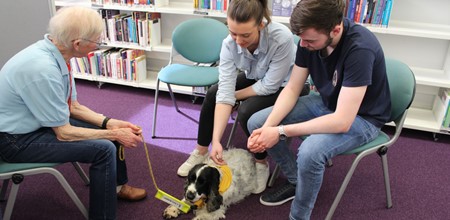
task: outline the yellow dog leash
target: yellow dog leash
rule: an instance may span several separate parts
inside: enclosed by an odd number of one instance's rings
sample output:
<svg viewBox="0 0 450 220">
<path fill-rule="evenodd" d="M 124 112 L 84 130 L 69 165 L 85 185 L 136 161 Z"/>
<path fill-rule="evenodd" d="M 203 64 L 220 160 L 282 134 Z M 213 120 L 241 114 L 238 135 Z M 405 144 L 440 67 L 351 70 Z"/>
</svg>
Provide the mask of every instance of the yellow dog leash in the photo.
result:
<svg viewBox="0 0 450 220">
<path fill-rule="evenodd" d="M 167 193 L 158 188 L 154 175 L 151 163 L 147 145 L 144 139 L 144 137 L 141 133 L 141 135 L 143 142 L 147 160 L 151 177 L 154 185 L 157 191 L 155 197 L 156 198 L 165 202 L 177 208 L 183 212 L 186 213 L 191 209 L 191 206 L 182 201 Z M 120 160 L 122 161 L 125 159 L 124 148 L 121 144 L 118 154 Z"/>
</svg>

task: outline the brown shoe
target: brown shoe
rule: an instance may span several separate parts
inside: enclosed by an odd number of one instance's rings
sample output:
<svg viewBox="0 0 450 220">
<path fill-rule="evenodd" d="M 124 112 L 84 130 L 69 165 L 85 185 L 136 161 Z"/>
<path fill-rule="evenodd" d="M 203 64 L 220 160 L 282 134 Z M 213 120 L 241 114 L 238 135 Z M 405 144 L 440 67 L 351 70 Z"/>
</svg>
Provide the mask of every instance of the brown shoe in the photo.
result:
<svg viewBox="0 0 450 220">
<path fill-rule="evenodd" d="M 130 201 L 138 201 L 143 199 L 147 196 L 147 192 L 143 189 L 129 186 L 130 185 L 124 184 L 121 189 L 117 195 L 118 199 L 120 199 Z"/>
</svg>

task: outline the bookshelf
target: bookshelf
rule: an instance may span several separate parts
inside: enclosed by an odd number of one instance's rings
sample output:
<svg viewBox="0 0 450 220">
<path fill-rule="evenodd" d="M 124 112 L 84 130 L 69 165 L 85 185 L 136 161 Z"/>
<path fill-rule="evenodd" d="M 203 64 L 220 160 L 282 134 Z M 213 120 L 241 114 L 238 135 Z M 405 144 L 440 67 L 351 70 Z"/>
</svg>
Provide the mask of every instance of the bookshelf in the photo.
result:
<svg viewBox="0 0 450 220">
<path fill-rule="evenodd" d="M 436 115 L 441 107 L 437 103 L 439 88 L 450 88 L 450 14 L 448 10 L 450 6 L 450 0 L 432 0 L 428 1 L 416 0 L 394 0 L 388 27 L 381 27 L 367 24 L 363 24 L 376 35 L 383 47 L 386 56 L 398 59 L 408 64 L 415 74 L 417 82 L 416 97 L 409 111 L 405 124 L 407 128 L 431 132 L 435 135 L 448 133 L 442 130 Z M 93 8 L 114 9 L 126 11 L 138 11 L 157 12 L 161 13 L 161 21 L 160 42 L 153 42 L 149 48 L 145 48 L 147 57 L 147 78 L 138 84 L 128 85 L 155 90 L 157 71 L 168 63 L 169 53 L 171 49 L 171 33 L 174 27 L 184 20 L 199 16 L 210 17 L 224 21 L 226 16 L 222 13 L 215 11 L 209 11 L 205 14 L 199 14 L 194 11 L 192 0 L 156 0 L 156 5 L 149 7 L 136 7 L 122 6 L 115 4 L 104 5 L 100 7 L 94 5 Z M 192 94 L 192 89 L 185 87 L 176 87 L 173 91 L 184 94 Z M 289 25 L 289 17 L 273 16 L 272 20 Z M 83 0 L 82 4 L 92 7 L 89 0 Z M 56 6 L 64 6 L 63 1 L 55 1 Z M 120 83 L 113 81 L 106 81 L 110 83 Z M 124 45 L 109 45 L 119 47 Z M 271 0 L 268 5 L 273 5 Z M 167 88 L 163 84 L 161 88 Z"/>
</svg>

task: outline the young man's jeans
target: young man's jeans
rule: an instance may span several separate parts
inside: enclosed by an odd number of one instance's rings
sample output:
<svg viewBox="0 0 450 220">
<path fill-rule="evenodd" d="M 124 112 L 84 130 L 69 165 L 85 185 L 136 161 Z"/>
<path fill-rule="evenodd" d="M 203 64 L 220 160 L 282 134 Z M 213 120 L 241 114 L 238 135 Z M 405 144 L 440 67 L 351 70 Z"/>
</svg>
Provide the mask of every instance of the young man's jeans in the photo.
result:
<svg viewBox="0 0 450 220">
<path fill-rule="evenodd" d="M 268 153 L 280 167 L 290 183 L 296 184 L 296 194 L 291 206 L 290 219 L 297 220 L 302 219 L 309 219 L 322 183 L 326 162 L 330 159 L 339 154 L 355 148 L 376 138 L 379 133 L 380 129 L 362 118 L 357 116 L 350 129 L 347 133 L 331 134 L 314 134 L 307 137 L 302 143 L 298 149 L 297 160 L 287 145 L 288 141 L 281 141 L 270 149 L 268 149 Z M 284 125 L 306 121 L 324 115 L 333 113 L 327 109 L 318 95 L 309 95 L 300 97 L 293 109 L 280 123 Z M 254 114 L 248 121 L 248 130 L 252 131 L 262 126 L 270 113 L 272 112 L 272 106 Z"/>
<path fill-rule="evenodd" d="M 118 144 L 108 140 L 102 139 L 78 141 L 69 142 L 65 141 L 59 141 L 51 128 L 43 128 L 27 134 L 15 135 L 0 132 L 0 155 L 6 162 L 56 162 L 60 163 L 71 162 L 91 163 L 89 172 L 90 180 L 90 186 L 89 219 L 115 219 L 117 202 L 116 183 L 120 185 L 124 184 L 128 181 L 127 176 L 125 161 L 118 160 L 116 154 Z M 74 126 L 85 127 L 99 129 L 98 127 L 71 118 L 70 123 Z"/>
</svg>

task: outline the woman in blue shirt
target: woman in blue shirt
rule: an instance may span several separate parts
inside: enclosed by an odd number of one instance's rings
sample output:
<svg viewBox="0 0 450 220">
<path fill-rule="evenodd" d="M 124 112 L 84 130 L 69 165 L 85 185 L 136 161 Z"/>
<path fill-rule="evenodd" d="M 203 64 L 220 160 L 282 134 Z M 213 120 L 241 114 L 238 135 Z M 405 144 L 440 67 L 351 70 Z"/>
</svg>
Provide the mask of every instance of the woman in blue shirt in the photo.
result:
<svg viewBox="0 0 450 220">
<path fill-rule="evenodd" d="M 260 110 L 273 105 L 290 73 L 293 67 L 296 47 L 293 42 L 293 35 L 287 27 L 279 23 L 271 22 L 270 14 L 266 0 L 233 0 L 227 12 L 227 21 L 230 34 L 223 42 L 220 56 L 219 73 L 219 83 L 209 89 L 204 100 L 200 116 L 196 149 L 191 154 L 187 161 L 180 166 L 177 173 L 181 176 L 187 176 L 189 170 L 195 165 L 202 162 L 208 157 L 208 146 L 212 145 L 210 156 L 218 164 L 226 163 L 221 159 L 223 147 L 220 143 L 229 118 L 236 101 L 241 101 L 238 120 L 245 133 L 248 137 L 247 121 L 252 114 Z M 257 175 L 258 189 L 253 193 L 261 193 L 265 188 L 270 173 L 265 159 L 267 155 L 264 151 L 255 155 L 257 163 Z"/>
</svg>

